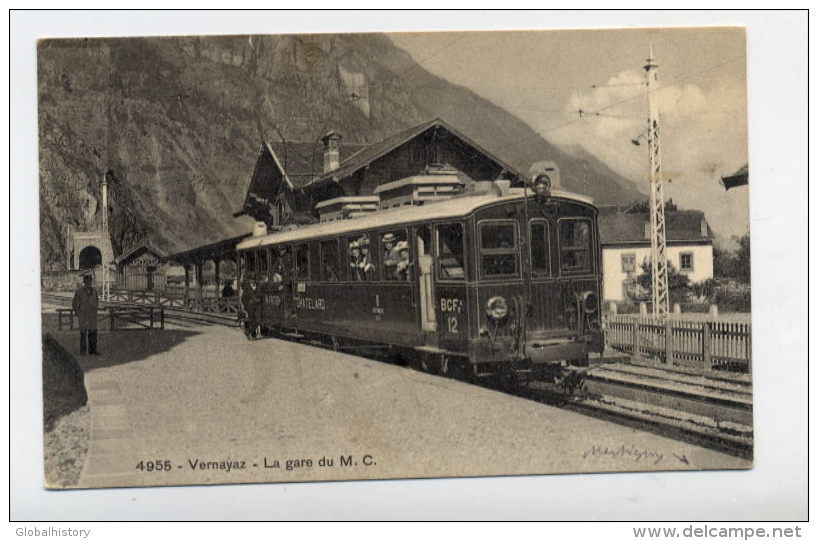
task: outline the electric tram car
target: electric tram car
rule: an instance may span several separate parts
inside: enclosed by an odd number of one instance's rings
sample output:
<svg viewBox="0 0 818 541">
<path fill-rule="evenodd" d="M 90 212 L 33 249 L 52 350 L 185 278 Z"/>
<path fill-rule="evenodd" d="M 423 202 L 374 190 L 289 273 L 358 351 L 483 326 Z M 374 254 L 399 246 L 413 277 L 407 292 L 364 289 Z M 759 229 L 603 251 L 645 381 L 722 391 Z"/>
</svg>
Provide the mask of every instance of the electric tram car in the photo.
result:
<svg viewBox="0 0 818 541">
<path fill-rule="evenodd" d="M 291 335 L 319 337 L 329 345 L 337 347 L 353 343 L 386 346 L 399 352 L 410 365 L 469 381 L 502 374 L 527 379 L 555 379 L 556 368 L 586 364 L 589 353 L 603 350 L 600 309 L 601 259 L 596 209 L 589 198 L 551 189 L 548 177 L 538 178 L 527 188 L 511 188 L 503 182 L 486 183 L 489 189 L 419 206 L 406 206 L 374 212 L 360 217 L 331 221 L 250 237 L 237 246 L 244 283 L 255 281 L 264 298 L 262 327 Z"/>
</svg>

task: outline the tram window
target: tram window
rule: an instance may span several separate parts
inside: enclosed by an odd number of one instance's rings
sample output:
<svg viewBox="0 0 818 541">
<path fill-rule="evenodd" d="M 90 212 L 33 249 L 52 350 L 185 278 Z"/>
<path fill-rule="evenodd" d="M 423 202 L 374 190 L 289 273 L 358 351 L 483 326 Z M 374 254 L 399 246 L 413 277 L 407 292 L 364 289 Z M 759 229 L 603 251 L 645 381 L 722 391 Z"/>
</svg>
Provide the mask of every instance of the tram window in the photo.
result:
<svg viewBox="0 0 818 541">
<path fill-rule="evenodd" d="M 501 223 L 483 223 L 479 224 L 481 255 L 481 268 L 483 276 L 514 276 L 518 275 L 517 262 L 516 222 L 503 222 Z"/>
<path fill-rule="evenodd" d="M 292 277 L 292 260 L 290 256 L 290 247 L 278 246 L 272 249 L 272 281 L 277 284 L 290 281 Z"/>
<path fill-rule="evenodd" d="M 537 220 L 532 222 L 530 226 L 531 258 L 531 263 L 532 271 L 536 274 L 541 274 L 550 275 L 550 260 L 549 239 L 548 226 L 547 222 L 541 220 Z"/>
<path fill-rule="evenodd" d="M 251 251 L 247 251 L 244 255 L 244 260 L 243 279 L 248 280 L 255 280 L 256 275 L 255 260 L 255 253 Z"/>
<path fill-rule="evenodd" d="M 256 251 L 258 274 L 258 281 L 264 281 L 269 279 L 268 272 L 269 265 L 268 256 L 268 252 L 265 248 L 261 248 L 257 253 Z"/>
<path fill-rule="evenodd" d="M 347 246 L 349 277 L 353 281 L 370 281 L 375 279 L 376 273 L 376 267 L 373 261 L 373 255 L 371 249 L 369 235 L 365 234 L 364 235 L 347 238 Z"/>
<path fill-rule="evenodd" d="M 331 240 L 329 241 L 322 241 L 320 245 L 321 269 L 321 280 L 327 282 L 338 282 L 340 278 L 339 253 L 338 244 L 337 240 Z"/>
<path fill-rule="evenodd" d="M 296 245 L 294 253 L 295 254 L 296 272 L 296 279 L 299 281 L 309 281 L 309 254 L 308 245 L 304 244 Z"/>
<path fill-rule="evenodd" d="M 586 273 L 591 271 L 591 225 L 589 221 L 582 219 L 560 220 L 559 227 L 560 267 L 561 272 L 570 274 L 579 273 Z"/>
<path fill-rule="evenodd" d="M 380 233 L 382 259 L 383 263 L 384 280 L 391 281 L 406 281 L 411 279 L 410 273 L 411 261 L 406 230 L 396 230 L 387 232 Z"/>
<path fill-rule="evenodd" d="M 321 277 L 320 250 L 320 246 L 318 242 L 311 242 L 309 245 L 309 258 L 311 263 L 310 268 L 310 281 L 315 282 L 321 282 Z"/>
<path fill-rule="evenodd" d="M 439 278 L 445 280 L 465 280 L 465 267 L 463 233 L 463 226 L 459 223 L 452 223 L 450 224 L 441 224 L 436 227 L 437 233 L 437 253 Z"/>
</svg>

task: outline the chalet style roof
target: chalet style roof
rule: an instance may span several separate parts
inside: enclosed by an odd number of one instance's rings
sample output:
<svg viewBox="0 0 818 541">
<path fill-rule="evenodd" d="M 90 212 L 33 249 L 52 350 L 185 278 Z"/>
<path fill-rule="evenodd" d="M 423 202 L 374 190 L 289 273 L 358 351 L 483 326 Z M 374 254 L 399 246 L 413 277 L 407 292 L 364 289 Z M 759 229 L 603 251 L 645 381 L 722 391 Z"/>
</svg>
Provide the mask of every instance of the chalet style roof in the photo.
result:
<svg viewBox="0 0 818 541">
<path fill-rule="evenodd" d="M 309 187 L 332 181 L 339 181 L 352 175 L 364 167 L 432 128 L 440 128 L 444 129 L 481 153 L 514 176 L 522 178 L 521 174 L 511 166 L 498 158 L 469 138 L 439 118 L 435 119 L 395 134 L 381 141 L 365 147 L 346 159 L 342 159 L 340 166 L 336 169 L 320 175 L 304 186 Z"/>
<path fill-rule="evenodd" d="M 311 142 L 289 142 L 285 144 L 281 142 L 269 142 L 265 141 L 264 145 L 270 153 L 274 153 L 281 167 L 285 169 L 287 174 L 295 189 L 301 188 L 318 174 L 323 172 L 323 163 L 324 145 Z M 367 144 L 346 142 L 339 141 L 340 160 L 345 160 L 362 149 L 366 148 Z M 263 153 L 265 149 L 263 147 L 261 151 Z"/>
<path fill-rule="evenodd" d="M 165 256 L 148 244 L 143 244 L 135 247 L 114 259 L 114 263 L 117 265 L 124 263 L 137 256 L 140 252 L 145 251 L 149 252 L 161 261 L 165 261 Z"/>
<path fill-rule="evenodd" d="M 248 189 L 241 210 L 233 215 L 237 217 L 243 214 L 256 203 L 268 203 L 275 199 L 282 187 L 286 185 L 290 191 L 298 190 L 315 177 L 313 170 L 323 169 L 323 145 L 307 142 L 284 142 L 273 143 L 263 140 Z M 360 144 L 340 143 L 340 158 L 348 157 L 365 146 Z"/>
<path fill-rule="evenodd" d="M 602 245 L 621 244 L 650 244 L 650 238 L 645 236 L 645 228 L 650 219 L 649 213 L 626 213 L 608 212 L 603 207 L 599 215 L 599 228 Z M 704 213 L 696 210 L 683 210 L 681 211 L 666 212 L 666 238 L 668 243 L 677 243 L 690 242 L 695 243 L 712 242 L 714 237 L 712 230 L 706 223 Z M 702 222 L 705 221 L 706 234 L 703 234 Z"/>
</svg>

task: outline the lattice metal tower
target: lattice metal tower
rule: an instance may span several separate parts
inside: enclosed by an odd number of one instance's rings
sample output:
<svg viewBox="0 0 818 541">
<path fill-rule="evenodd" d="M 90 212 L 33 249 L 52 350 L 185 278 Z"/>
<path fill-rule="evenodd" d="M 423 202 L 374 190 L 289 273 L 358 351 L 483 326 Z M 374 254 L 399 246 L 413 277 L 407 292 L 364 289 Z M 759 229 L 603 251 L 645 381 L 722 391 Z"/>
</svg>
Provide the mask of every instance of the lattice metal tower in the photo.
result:
<svg viewBox="0 0 818 541">
<path fill-rule="evenodd" d="M 644 67 L 646 74 L 646 92 L 649 112 L 647 136 L 649 152 L 650 168 L 650 189 L 651 252 L 652 292 L 652 308 L 654 316 L 665 317 L 669 312 L 669 302 L 668 271 L 666 253 L 666 236 L 661 154 L 660 149 L 658 98 L 654 95 L 658 89 L 657 69 L 651 44 L 649 57 Z"/>
</svg>

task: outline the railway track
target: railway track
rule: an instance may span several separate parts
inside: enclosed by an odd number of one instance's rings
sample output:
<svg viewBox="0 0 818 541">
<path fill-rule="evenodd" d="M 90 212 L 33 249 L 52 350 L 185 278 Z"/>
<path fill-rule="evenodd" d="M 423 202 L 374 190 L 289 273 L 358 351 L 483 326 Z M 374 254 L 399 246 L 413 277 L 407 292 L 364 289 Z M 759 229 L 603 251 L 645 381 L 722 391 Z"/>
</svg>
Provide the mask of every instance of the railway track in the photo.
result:
<svg viewBox="0 0 818 541">
<path fill-rule="evenodd" d="M 623 363 L 602 364 L 586 371 L 582 386 L 573 396 L 567 397 L 553 386 L 538 381 L 509 392 L 522 397 L 557 406 L 583 414 L 717 450 L 745 458 L 752 458 L 753 448 L 752 417 L 752 397 L 749 383 L 730 377 L 708 377 Z M 194 312 L 165 307 L 164 314 L 166 319 L 189 323 L 233 326 L 237 324 L 235 315 Z M 71 298 L 62 295 L 43 293 L 41 301 L 60 306 L 70 306 Z M 372 351 L 355 351 L 354 353 L 372 357 Z M 325 343 L 307 342 L 312 345 L 327 347 Z M 100 303 L 104 305 L 125 305 L 125 303 Z"/>
<path fill-rule="evenodd" d="M 547 403 L 556 403 L 567 409 L 703 446 L 744 458 L 753 458 L 752 397 L 749 381 L 736 377 L 714 375 L 709 376 L 621 362 L 599 365 L 587 371 L 581 387 L 569 398 L 546 384 L 534 381 L 526 390 L 530 398 Z"/>
</svg>

